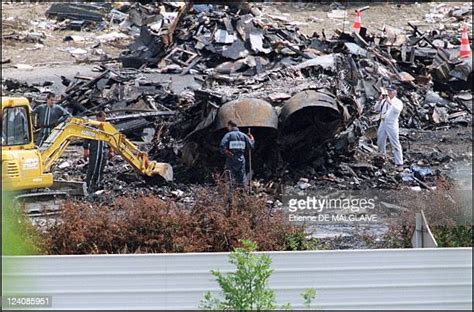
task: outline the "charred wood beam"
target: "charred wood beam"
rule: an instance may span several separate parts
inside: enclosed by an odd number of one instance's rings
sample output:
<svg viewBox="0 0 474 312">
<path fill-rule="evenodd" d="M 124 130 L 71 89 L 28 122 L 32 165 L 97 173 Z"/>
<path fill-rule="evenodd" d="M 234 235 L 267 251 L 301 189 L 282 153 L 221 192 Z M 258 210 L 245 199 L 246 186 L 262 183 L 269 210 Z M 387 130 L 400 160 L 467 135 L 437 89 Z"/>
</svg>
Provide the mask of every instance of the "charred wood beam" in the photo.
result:
<svg viewBox="0 0 474 312">
<path fill-rule="evenodd" d="M 171 111 L 157 111 L 159 112 L 153 111 L 155 112 L 148 112 L 133 114 L 119 116 L 111 117 L 106 118 L 107 121 L 112 121 L 130 119 L 138 118 L 151 117 L 170 116 L 175 115 L 175 112 Z"/>
</svg>

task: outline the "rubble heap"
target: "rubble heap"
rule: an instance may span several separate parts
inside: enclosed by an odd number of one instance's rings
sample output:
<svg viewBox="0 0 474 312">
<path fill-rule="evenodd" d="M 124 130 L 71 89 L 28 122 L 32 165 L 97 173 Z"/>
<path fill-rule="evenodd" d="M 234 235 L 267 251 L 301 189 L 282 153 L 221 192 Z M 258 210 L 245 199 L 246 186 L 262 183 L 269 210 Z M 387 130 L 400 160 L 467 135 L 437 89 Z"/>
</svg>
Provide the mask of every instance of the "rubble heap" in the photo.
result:
<svg viewBox="0 0 474 312">
<path fill-rule="evenodd" d="M 295 25 L 282 19 L 262 14 L 257 6 L 231 6 L 223 8 L 165 2 L 144 5 L 135 3 L 123 10 L 122 14 L 111 12 L 129 32 L 138 34 L 136 40 L 121 54 L 122 70 L 103 65 L 96 69 L 102 72 L 95 77 L 76 76 L 74 81 L 62 80 L 67 87 L 60 104 L 69 108 L 75 116 L 91 115 L 98 110 L 108 110 L 108 120 L 114 122 L 119 130 L 136 139 L 154 143 L 152 154 L 174 165 L 177 178 L 186 165 L 192 167 L 196 178 L 210 177 L 209 171 L 223 163 L 216 149 L 227 119 L 238 116 L 240 125 L 247 131 L 252 131 L 258 142 L 255 154 L 257 173 L 264 177 L 284 177 L 290 168 L 298 167 L 337 182 L 338 178 L 330 173 L 342 169 L 342 175 L 354 173 L 358 180 L 367 179 L 395 181 L 393 176 L 381 178 L 373 139 L 379 116 L 371 110 L 386 85 L 395 84 L 405 105 L 400 122 L 401 128 L 418 129 L 435 129 L 439 127 L 472 125 L 472 59 L 458 59 L 459 34 L 448 36 L 442 32 L 423 33 L 414 25 L 408 23 L 409 32 L 386 26 L 382 33 L 372 34 L 363 27 L 359 33 L 336 32 L 333 36 L 315 33 L 310 38 L 300 33 Z M 179 94 L 174 93 L 168 84 L 151 79 L 147 75 L 166 73 L 191 74 L 202 86 Z M 46 86 L 31 87 L 4 80 L 1 86 L 16 94 L 20 91 L 39 92 Z"/>
<path fill-rule="evenodd" d="M 243 72 L 248 76 L 260 73 L 266 69 L 275 67 L 277 63 L 288 64 L 296 64 L 295 59 L 308 59 L 316 55 L 309 51 L 305 53 L 300 50 L 308 41 L 304 35 L 298 32 L 295 25 L 264 16 L 256 6 L 244 8 L 236 8 L 232 6 L 214 10 L 212 6 L 199 7 L 194 5 L 178 22 L 172 36 L 173 42 L 169 43 L 160 34 L 163 18 L 141 27 L 140 35 L 127 51 L 123 53 L 122 60 L 124 67 L 157 66 L 162 72 L 191 73 L 205 73 L 212 71 L 223 73 Z"/>
<path fill-rule="evenodd" d="M 339 154 L 344 155 L 351 149 L 347 143 L 357 143 L 359 136 L 376 127 L 379 115 L 371 110 L 386 85 L 393 84 L 398 85 L 399 97 L 405 104 L 400 123 L 403 128 L 431 129 L 448 125 L 460 125 L 467 126 L 471 124 L 472 96 L 469 91 L 472 80 L 472 63 L 470 59 L 460 60 L 447 49 L 422 46 L 421 40 L 433 46 L 431 38 L 419 33 L 415 28 L 413 33 L 404 37 L 396 46 L 387 33 L 380 37 L 340 33 L 329 39 L 314 37 L 310 43 L 323 54 L 297 64 L 269 70 L 251 77 L 240 74 L 209 74 L 203 87 L 197 94 L 196 102 L 203 107 L 201 111 L 208 114 L 204 124 L 195 122 L 196 128 L 183 136 L 190 140 L 199 135 L 201 131 L 212 129 L 212 124 L 208 118 L 218 118 L 220 113 L 214 111 L 230 100 L 258 99 L 268 101 L 275 109 L 280 117 L 278 140 L 283 150 L 286 144 L 291 151 L 290 158 L 294 159 L 299 153 L 295 141 L 286 139 L 288 128 L 285 124 L 285 108 L 292 106 L 292 99 L 310 90 L 326 90 L 337 98 L 343 118 L 344 127 L 340 128 L 341 133 L 335 136 L 338 141 L 331 143 L 339 150 Z M 306 156 L 312 155 L 308 148 L 310 140 L 304 140 L 307 146 L 304 152 Z M 212 142 L 211 138 L 199 139 L 199 145 Z M 312 102 L 311 97 L 304 96 L 302 102 Z M 295 119 L 293 124 L 303 123 L 302 119 Z M 244 113 L 253 115 L 251 107 Z M 408 60 L 406 50 L 411 52 Z M 321 150 L 321 141 L 316 147 Z M 307 137 L 314 137 L 316 131 Z M 208 154 L 202 158 L 209 159 Z M 197 110 L 194 106 L 189 110 Z M 184 158 L 196 159 L 188 156 Z M 189 124 L 189 119 L 184 122 Z"/>
<path fill-rule="evenodd" d="M 89 118 L 95 118 L 95 114 L 102 110 L 107 112 L 107 120 L 114 124 L 117 129 L 132 139 L 147 142 L 152 142 L 157 129 L 165 123 L 172 120 L 184 101 L 166 85 L 146 78 L 138 72 L 129 70 L 125 71 L 116 70 L 99 67 L 102 72 L 96 76 L 76 75 L 71 81 L 62 75 L 62 81 L 66 88 L 58 103 L 66 108 L 75 116 Z M 2 94 L 11 95 L 20 95 L 28 97 L 31 101 L 33 106 L 45 102 L 45 93 L 51 91 L 51 82 L 46 82 L 41 86 L 30 85 L 14 80 L 2 80 Z"/>
</svg>

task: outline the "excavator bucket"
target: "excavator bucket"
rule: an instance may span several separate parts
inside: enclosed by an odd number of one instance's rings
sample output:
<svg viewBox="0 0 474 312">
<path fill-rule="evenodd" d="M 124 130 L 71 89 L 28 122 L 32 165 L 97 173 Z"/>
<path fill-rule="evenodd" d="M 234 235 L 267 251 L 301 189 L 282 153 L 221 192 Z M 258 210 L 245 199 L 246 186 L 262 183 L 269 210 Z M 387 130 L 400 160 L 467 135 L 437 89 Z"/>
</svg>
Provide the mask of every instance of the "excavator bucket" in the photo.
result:
<svg viewBox="0 0 474 312">
<path fill-rule="evenodd" d="M 153 176 L 161 176 L 165 181 L 169 182 L 173 180 L 173 169 L 171 165 L 167 163 L 160 163 L 154 161 L 150 163 L 148 175 Z"/>
</svg>

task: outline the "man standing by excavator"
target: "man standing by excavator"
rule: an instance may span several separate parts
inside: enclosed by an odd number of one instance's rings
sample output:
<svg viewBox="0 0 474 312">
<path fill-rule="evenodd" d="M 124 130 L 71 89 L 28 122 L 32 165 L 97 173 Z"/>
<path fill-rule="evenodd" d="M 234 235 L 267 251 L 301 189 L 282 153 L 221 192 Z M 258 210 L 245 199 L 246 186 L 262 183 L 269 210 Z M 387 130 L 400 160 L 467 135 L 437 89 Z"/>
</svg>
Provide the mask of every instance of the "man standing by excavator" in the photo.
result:
<svg viewBox="0 0 474 312">
<path fill-rule="evenodd" d="M 377 144 L 380 152 L 384 157 L 386 152 L 387 136 L 390 142 L 394 156 L 395 165 L 399 171 L 403 169 L 403 159 L 402 148 L 399 139 L 399 118 L 400 114 L 403 109 L 403 103 L 396 97 L 397 93 L 395 86 L 389 86 L 387 89 L 387 93 L 382 92 L 381 98 L 375 106 L 374 109 L 379 112 L 380 112 L 381 116 L 380 124 L 377 133 Z"/>
<path fill-rule="evenodd" d="M 86 140 L 83 146 L 84 152 L 83 156 L 85 160 L 88 160 L 88 168 L 86 178 L 86 183 L 88 188 L 88 192 L 92 193 L 100 189 L 103 176 L 103 172 L 108 158 L 109 159 L 113 156 L 113 152 L 108 146 L 106 142 L 95 140 Z M 104 122 L 106 119 L 105 112 L 101 111 L 96 114 L 96 120 Z"/>
<path fill-rule="evenodd" d="M 65 109 L 59 105 L 55 104 L 55 93 L 48 93 L 46 97 L 46 104 L 41 104 L 36 106 L 32 111 L 33 115 L 38 119 L 36 124 L 40 129 L 35 141 L 37 146 L 41 146 L 51 133 L 51 130 L 70 116 L 71 116 L 69 112 Z"/>
<path fill-rule="evenodd" d="M 247 135 L 240 131 L 235 122 L 229 119 L 227 126 L 228 131 L 220 142 L 220 152 L 226 156 L 226 169 L 230 171 L 231 177 L 239 187 L 244 187 L 246 178 L 245 171 L 245 152 L 247 148 L 253 149 L 255 141 L 251 134 Z"/>
</svg>

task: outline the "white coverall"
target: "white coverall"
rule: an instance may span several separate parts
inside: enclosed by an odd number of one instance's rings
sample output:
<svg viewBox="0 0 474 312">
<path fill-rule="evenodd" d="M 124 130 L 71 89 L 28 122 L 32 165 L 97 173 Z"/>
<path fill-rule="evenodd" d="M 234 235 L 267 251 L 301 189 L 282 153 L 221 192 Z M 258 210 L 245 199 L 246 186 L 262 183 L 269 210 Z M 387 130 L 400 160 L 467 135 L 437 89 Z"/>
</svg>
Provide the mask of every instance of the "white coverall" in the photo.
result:
<svg viewBox="0 0 474 312">
<path fill-rule="evenodd" d="M 399 118 L 400 114 L 403 109 L 403 103 L 396 96 L 391 99 L 387 97 L 387 98 L 380 100 L 373 108 L 381 113 L 381 119 L 377 134 L 377 142 L 378 148 L 381 154 L 386 155 L 387 136 L 389 139 L 392 149 L 396 166 L 403 165 L 403 161 L 402 148 L 399 139 Z"/>
</svg>

